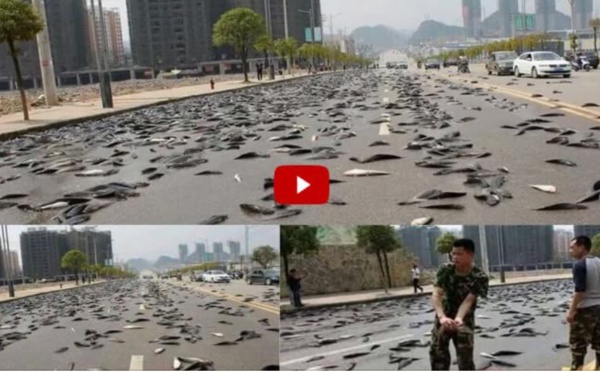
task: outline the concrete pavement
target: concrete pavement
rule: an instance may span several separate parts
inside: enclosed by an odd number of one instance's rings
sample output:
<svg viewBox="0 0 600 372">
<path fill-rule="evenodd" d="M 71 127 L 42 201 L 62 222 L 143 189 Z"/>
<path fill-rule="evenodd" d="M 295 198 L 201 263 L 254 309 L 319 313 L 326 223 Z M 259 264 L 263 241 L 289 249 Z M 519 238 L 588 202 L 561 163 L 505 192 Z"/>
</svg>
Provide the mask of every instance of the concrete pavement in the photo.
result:
<svg viewBox="0 0 600 372">
<path fill-rule="evenodd" d="M 386 301 L 425 295 L 430 295 L 433 290 L 433 285 L 423 286 L 424 292 L 415 294 L 412 287 L 406 287 L 389 290 L 388 294 L 384 294 L 383 290 L 358 292 L 354 293 L 329 295 L 304 297 L 301 301 L 306 305 L 302 310 L 294 309 L 289 303 L 289 298 L 282 298 L 281 309 L 281 313 L 287 313 L 307 310 L 308 309 L 317 309 L 360 304 L 364 304 L 374 302 Z M 570 279 L 572 274 L 553 274 L 530 277 L 516 278 L 507 278 L 505 283 L 501 283 L 500 279 L 490 279 L 490 287 L 499 287 L 520 284 Z"/>
<path fill-rule="evenodd" d="M 301 71 L 293 76 L 287 75 L 282 78 L 278 76 L 272 81 L 268 80 L 258 81 L 251 79 L 249 84 L 236 80 L 217 82 L 213 91 L 209 83 L 201 85 L 190 86 L 129 94 L 113 97 L 114 108 L 110 109 L 103 109 L 101 99 L 83 102 L 64 102 L 59 106 L 30 108 L 30 121 L 24 121 L 22 112 L 0 116 L 0 141 L 34 131 L 38 131 L 51 128 L 59 127 L 87 120 L 95 120 L 114 115 L 165 103 L 174 102 L 187 98 L 232 91 L 260 85 L 276 84 L 286 80 L 291 80 L 307 76 L 307 72 Z"/>
</svg>

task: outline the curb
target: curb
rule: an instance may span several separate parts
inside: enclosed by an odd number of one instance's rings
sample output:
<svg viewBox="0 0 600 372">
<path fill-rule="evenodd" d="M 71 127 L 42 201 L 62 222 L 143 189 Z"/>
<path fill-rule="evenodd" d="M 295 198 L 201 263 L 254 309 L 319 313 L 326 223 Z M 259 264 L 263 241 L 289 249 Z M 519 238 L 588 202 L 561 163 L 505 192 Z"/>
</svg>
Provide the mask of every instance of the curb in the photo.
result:
<svg viewBox="0 0 600 372">
<path fill-rule="evenodd" d="M 430 296 L 433 292 L 423 292 L 425 293 L 392 295 L 390 296 L 379 298 L 373 298 L 366 300 L 356 300 L 339 303 L 333 303 L 317 305 L 308 305 L 300 309 L 292 308 L 288 308 L 289 305 L 282 306 L 279 312 L 283 315 L 289 315 L 302 312 L 309 310 L 321 310 L 331 308 L 349 306 L 366 304 L 411 298 L 417 298 L 425 296 Z M 500 283 L 489 286 L 492 288 L 521 285 L 533 283 L 537 283 L 568 280 L 570 279 L 566 278 L 558 279 L 554 278 L 552 279 L 542 279 L 534 281 L 518 283 Z"/>
<path fill-rule="evenodd" d="M 101 120 L 113 116 L 124 114 L 135 111 L 182 101 L 195 98 L 208 97 L 215 95 L 229 93 L 257 87 L 280 84 L 291 81 L 343 72 L 342 70 L 335 72 L 325 72 L 315 75 L 306 75 L 288 78 L 283 80 L 279 80 L 269 81 L 259 84 L 239 87 L 221 91 L 195 94 L 183 97 L 169 99 L 165 99 L 155 102 L 133 107 L 118 109 L 113 109 L 113 111 L 101 113 L 79 118 L 62 120 L 57 121 L 46 124 L 5 133 L 0 133 L 0 141 L 6 141 L 24 135 L 44 131 L 50 129 L 55 129 L 76 124 L 84 123 L 88 121 Z"/>
<path fill-rule="evenodd" d="M 87 285 L 70 288 L 60 289 L 60 288 L 55 290 L 39 293 L 29 295 L 20 297 L 5 299 L 7 300 L 0 300 L 0 307 L 4 304 L 26 299 L 30 298 L 58 292 L 90 287 L 102 284 L 109 283 L 106 281 L 102 281 L 104 282 L 89 284 Z"/>
</svg>

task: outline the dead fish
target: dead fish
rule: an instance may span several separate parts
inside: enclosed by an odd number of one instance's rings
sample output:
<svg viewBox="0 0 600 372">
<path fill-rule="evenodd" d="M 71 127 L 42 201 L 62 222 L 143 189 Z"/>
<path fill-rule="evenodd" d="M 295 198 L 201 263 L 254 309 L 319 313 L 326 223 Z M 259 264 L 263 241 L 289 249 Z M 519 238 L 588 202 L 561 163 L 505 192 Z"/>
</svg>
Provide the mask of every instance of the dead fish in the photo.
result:
<svg viewBox="0 0 600 372">
<path fill-rule="evenodd" d="M 140 326 L 128 325 L 123 327 L 125 329 L 131 330 L 138 329 L 144 329 L 144 327 Z"/>
<path fill-rule="evenodd" d="M 494 359 L 498 359 L 496 357 L 490 354 L 483 352 L 481 352 L 480 355 L 486 358 L 494 360 Z"/>
<path fill-rule="evenodd" d="M 546 163 L 561 165 L 563 165 L 572 167 L 576 167 L 577 165 L 576 163 L 569 160 L 561 159 L 549 159 L 551 160 L 547 160 Z"/>
<path fill-rule="evenodd" d="M 493 359 L 492 362 L 494 364 L 506 367 L 517 367 L 517 365 L 515 364 L 500 360 L 497 359 Z"/>
<path fill-rule="evenodd" d="M 388 172 L 373 170 L 354 169 L 344 172 L 345 177 L 346 176 L 353 177 L 362 177 L 375 176 L 379 176 L 390 175 L 390 173 Z"/>
<path fill-rule="evenodd" d="M 25 198 L 29 196 L 28 194 L 8 194 L 1 197 L 0 200 L 7 200 L 20 199 Z"/>
<path fill-rule="evenodd" d="M 221 333 L 211 333 L 213 336 L 218 337 L 223 337 L 225 336 Z"/>
<path fill-rule="evenodd" d="M 594 103 L 586 103 L 582 105 L 583 108 L 592 107 L 600 107 L 598 104 Z"/>
<path fill-rule="evenodd" d="M 91 346 L 88 344 L 81 343 L 77 341 L 73 344 L 77 347 L 82 348 L 86 348 Z"/>
<path fill-rule="evenodd" d="M 156 172 L 159 169 L 155 168 L 151 167 L 152 168 L 147 168 L 143 170 L 142 171 L 142 175 L 145 175 Z"/>
<path fill-rule="evenodd" d="M 556 187 L 551 185 L 530 185 L 531 188 L 544 192 L 549 193 L 556 193 L 557 191 Z"/>
<path fill-rule="evenodd" d="M 357 352 L 359 353 L 354 353 L 345 355 L 344 354 L 343 359 L 352 359 L 364 356 L 371 354 L 371 352 Z"/>
<path fill-rule="evenodd" d="M 154 350 L 154 354 L 157 355 L 162 353 L 166 350 L 163 348 L 158 348 Z"/>
<path fill-rule="evenodd" d="M 261 158 L 270 158 L 270 155 L 266 154 L 262 154 L 254 152 L 250 152 L 241 155 L 235 158 L 235 160 L 254 159 Z"/>
<path fill-rule="evenodd" d="M 224 342 L 220 342 L 213 345 L 218 346 L 228 346 L 235 345 L 239 344 L 237 342 L 227 341 L 222 341 Z"/>
<path fill-rule="evenodd" d="M 119 172 L 118 169 L 111 169 L 107 170 L 101 169 L 95 169 L 86 171 L 83 172 L 75 173 L 75 176 L 80 177 L 93 177 L 108 176 L 113 175 Z"/>
<path fill-rule="evenodd" d="M 436 204 L 432 205 L 422 206 L 418 208 L 427 209 L 432 209 L 451 210 L 463 210 L 465 207 L 463 205 L 457 204 Z"/>
<path fill-rule="evenodd" d="M 136 323 L 142 322 L 146 322 L 150 321 L 150 319 L 144 318 L 137 318 L 133 320 L 128 320 L 125 322 L 133 324 Z"/>
<path fill-rule="evenodd" d="M 70 347 L 63 347 L 59 349 L 54 352 L 54 353 L 58 354 L 66 352 L 69 348 Z"/>
<path fill-rule="evenodd" d="M 324 356 L 315 356 L 313 357 L 312 357 L 305 361 L 305 363 L 310 363 L 316 361 L 321 360 L 325 358 Z"/>
<path fill-rule="evenodd" d="M 196 176 L 200 176 L 217 175 L 222 175 L 223 173 L 219 171 L 205 171 L 195 174 Z"/>
<path fill-rule="evenodd" d="M 464 123 L 470 122 L 476 120 L 476 118 L 472 117 L 467 117 L 460 119 L 459 122 Z"/>
<path fill-rule="evenodd" d="M 402 159 L 402 157 L 394 155 L 388 154 L 376 154 L 374 155 L 366 158 L 362 158 L 362 159 L 354 157 L 350 158 L 351 161 L 356 162 L 362 164 L 370 163 L 379 161 L 392 160 Z"/>
<path fill-rule="evenodd" d="M 217 215 L 210 217 L 210 218 L 199 223 L 199 225 L 216 225 L 220 224 L 224 222 L 228 219 L 228 216 L 224 215 Z"/>
<path fill-rule="evenodd" d="M 370 144 L 369 147 L 383 146 L 387 146 L 391 145 L 389 143 L 385 141 L 379 140 L 380 141 L 376 141 Z"/>
<path fill-rule="evenodd" d="M 411 226 L 422 226 L 431 224 L 433 222 L 433 218 L 431 217 L 425 217 L 421 218 L 418 218 L 414 220 L 411 222 Z"/>
<path fill-rule="evenodd" d="M 159 344 L 162 345 L 180 345 L 180 343 L 176 341 L 160 341 Z"/>
<path fill-rule="evenodd" d="M 166 174 L 160 173 L 155 173 L 146 178 L 150 181 L 156 180 L 161 178 Z"/>
<path fill-rule="evenodd" d="M 240 208 L 244 213 L 251 215 L 272 215 L 276 212 L 274 210 L 267 208 L 255 205 L 246 204 L 242 204 L 241 203 Z"/>
<path fill-rule="evenodd" d="M 234 180 L 239 183 L 243 182 L 242 181 L 242 179 L 239 174 L 235 174 L 234 176 Z"/>
<path fill-rule="evenodd" d="M 296 216 L 302 213 L 302 209 L 288 209 L 275 213 L 274 215 L 261 218 L 262 221 L 272 221 Z"/>
<path fill-rule="evenodd" d="M 502 350 L 494 353 L 492 355 L 496 357 L 501 356 L 508 356 L 521 355 L 522 353 L 523 352 L 513 351 L 506 351 Z"/>
<path fill-rule="evenodd" d="M 563 117 L 566 115 L 562 113 L 548 113 L 540 115 L 540 117 Z"/>
<path fill-rule="evenodd" d="M 555 204 L 548 206 L 536 209 L 534 210 L 539 211 L 551 211 L 570 210 L 583 210 L 588 209 L 587 207 L 579 204 L 565 203 L 557 203 L 559 204 Z"/>
</svg>

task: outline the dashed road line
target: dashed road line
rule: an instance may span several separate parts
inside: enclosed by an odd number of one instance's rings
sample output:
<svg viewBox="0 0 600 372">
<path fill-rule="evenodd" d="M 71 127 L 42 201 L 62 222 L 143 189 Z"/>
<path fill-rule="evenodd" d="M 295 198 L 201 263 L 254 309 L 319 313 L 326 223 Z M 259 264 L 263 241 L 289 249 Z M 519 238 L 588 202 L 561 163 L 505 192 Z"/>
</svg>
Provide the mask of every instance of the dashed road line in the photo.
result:
<svg viewBox="0 0 600 372">
<path fill-rule="evenodd" d="M 144 361 L 144 356 L 142 355 L 132 355 L 131 358 L 129 371 L 143 371 Z"/>
</svg>

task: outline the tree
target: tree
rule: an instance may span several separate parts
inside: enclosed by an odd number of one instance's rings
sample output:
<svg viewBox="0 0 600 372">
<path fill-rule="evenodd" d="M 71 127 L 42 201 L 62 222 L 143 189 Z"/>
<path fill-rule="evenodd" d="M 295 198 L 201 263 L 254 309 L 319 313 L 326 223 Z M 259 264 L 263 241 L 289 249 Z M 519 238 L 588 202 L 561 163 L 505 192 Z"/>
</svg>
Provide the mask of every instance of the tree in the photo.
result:
<svg viewBox="0 0 600 372">
<path fill-rule="evenodd" d="M 592 28 L 594 33 L 594 49 L 596 54 L 598 54 L 598 47 L 597 43 L 598 39 L 598 31 L 600 28 L 600 18 L 594 18 L 590 19 L 589 24 L 590 28 Z"/>
<path fill-rule="evenodd" d="M 286 277 L 289 276 L 289 268 L 288 257 L 293 254 L 298 255 L 307 255 L 318 252 L 320 245 L 317 236 L 318 227 L 310 226 L 281 226 L 280 231 L 280 235 L 281 253 L 284 265 L 284 270 L 286 274 Z"/>
<path fill-rule="evenodd" d="M 252 261 L 256 262 L 261 265 L 262 269 L 268 269 L 270 263 L 274 261 L 277 257 L 277 254 L 273 247 L 269 246 L 260 246 L 253 251 L 252 257 Z"/>
<path fill-rule="evenodd" d="M 64 255 L 61 260 L 61 266 L 63 269 L 67 269 L 71 271 L 75 274 L 76 278 L 76 285 L 80 284 L 79 283 L 79 275 L 84 269 L 87 264 L 87 258 L 83 252 L 79 250 L 75 249 L 71 250 Z"/>
<path fill-rule="evenodd" d="M 458 239 L 450 232 L 445 232 L 441 237 L 437 239 L 436 244 L 436 249 L 438 253 L 448 255 L 449 260 L 452 261 L 451 254 L 454 242 Z"/>
<path fill-rule="evenodd" d="M 253 47 L 259 52 L 264 53 L 265 63 L 265 68 L 268 69 L 269 67 L 269 53 L 273 52 L 274 48 L 274 41 L 269 35 L 265 34 L 258 38 Z"/>
<path fill-rule="evenodd" d="M 578 38 L 577 34 L 573 33 L 571 33 L 570 35 L 569 33 L 570 46 L 573 53 L 576 53 L 578 45 Z"/>
<path fill-rule="evenodd" d="M 384 270 L 384 262 L 382 259 L 383 257 L 387 266 L 387 259 L 386 252 L 391 252 L 399 247 L 400 245 L 392 226 L 359 226 L 356 231 L 357 242 L 357 246 L 364 249 L 367 253 L 376 255 L 377 257 L 380 271 L 380 277 L 386 294 L 391 286 L 391 280 L 389 274 L 389 267 Z"/>
<path fill-rule="evenodd" d="M 216 46 L 228 45 L 232 46 L 242 61 L 245 82 L 249 82 L 247 61 L 250 48 L 253 47 L 259 38 L 266 34 L 264 20 L 261 15 L 247 8 L 235 8 L 223 14 L 215 25 L 213 31 L 213 44 Z"/>
<path fill-rule="evenodd" d="M 33 40 L 40 31 L 44 30 L 44 24 L 36 9 L 30 4 L 21 0 L 0 0 L 0 44 L 7 43 L 9 51 L 14 67 L 23 110 L 24 120 L 29 120 L 28 104 L 24 89 L 21 69 L 18 56 L 20 52 L 17 43 Z"/>
<path fill-rule="evenodd" d="M 598 234 L 594 236 L 592 240 L 592 249 L 591 253 L 597 257 L 600 257 L 600 234 Z"/>
<path fill-rule="evenodd" d="M 289 58 L 290 62 L 288 65 L 288 73 L 291 73 L 291 67 L 293 64 L 295 55 L 298 51 L 298 45 L 297 41 L 293 38 L 289 38 L 285 39 L 280 39 L 275 42 L 275 50 L 278 55 L 282 58 Z"/>
</svg>

